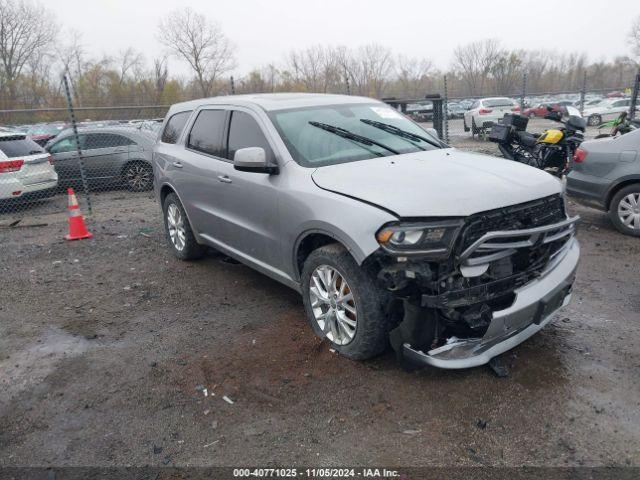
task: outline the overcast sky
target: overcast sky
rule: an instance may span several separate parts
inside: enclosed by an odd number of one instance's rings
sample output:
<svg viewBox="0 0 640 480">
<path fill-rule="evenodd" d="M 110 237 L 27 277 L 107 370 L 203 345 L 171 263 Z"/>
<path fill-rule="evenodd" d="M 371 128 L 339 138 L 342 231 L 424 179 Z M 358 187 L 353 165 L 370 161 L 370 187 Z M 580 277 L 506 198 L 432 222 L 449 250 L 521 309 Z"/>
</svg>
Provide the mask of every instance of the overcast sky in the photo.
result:
<svg viewBox="0 0 640 480">
<path fill-rule="evenodd" d="M 142 52 L 149 59 L 162 53 L 164 48 L 156 41 L 157 25 L 161 17 L 177 7 L 189 6 L 218 22 L 235 45 L 239 67 L 236 73 L 241 74 L 270 62 L 281 62 L 287 51 L 316 44 L 356 46 L 374 42 L 387 46 L 407 56 L 430 58 L 439 68 L 447 68 L 455 45 L 490 37 L 499 39 L 506 47 L 586 52 L 590 60 L 594 60 L 628 54 L 626 39 L 632 19 L 640 13 L 640 0 L 595 1 L 575 0 L 535 1 L 461 0 L 438 1 L 418 0 L 229 0 L 56 0 L 55 9 L 60 25 L 81 31 L 86 49 L 93 55 L 111 54 L 131 46 Z M 186 68 L 171 60 L 174 71 L 187 72 Z"/>
</svg>

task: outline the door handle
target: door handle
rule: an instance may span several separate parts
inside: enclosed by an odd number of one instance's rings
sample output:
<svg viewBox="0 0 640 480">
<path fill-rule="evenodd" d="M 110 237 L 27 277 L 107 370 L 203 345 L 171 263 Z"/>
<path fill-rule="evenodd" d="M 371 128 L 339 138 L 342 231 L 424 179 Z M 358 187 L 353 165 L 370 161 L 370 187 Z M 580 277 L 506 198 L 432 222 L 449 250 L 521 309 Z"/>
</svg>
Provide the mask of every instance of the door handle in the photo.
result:
<svg viewBox="0 0 640 480">
<path fill-rule="evenodd" d="M 117 148 L 116 150 L 115 148 L 115 153 L 122 153 L 126 152 L 126 149 L 122 148 Z"/>
<path fill-rule="evenodd" d="M 220 182 L 225 183 L 232 183 L 232 179 L 225 175 L 220 175 L 217 177 Z"/>
<path fill-rule="evenodd" d="M 177 162 L 172 162 L 172 165 L 177 168 L 183 168 L 183 165 L 179 162 L 175 161 Z"/>
</svg>

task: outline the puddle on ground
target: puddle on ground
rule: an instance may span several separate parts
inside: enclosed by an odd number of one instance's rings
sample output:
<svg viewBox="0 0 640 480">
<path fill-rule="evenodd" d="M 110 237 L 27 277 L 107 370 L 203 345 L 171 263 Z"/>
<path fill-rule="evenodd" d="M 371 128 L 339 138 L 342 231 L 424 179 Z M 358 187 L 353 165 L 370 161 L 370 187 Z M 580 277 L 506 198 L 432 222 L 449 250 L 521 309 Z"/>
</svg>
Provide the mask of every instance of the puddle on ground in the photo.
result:
<svg viewBox="0 0 640 480">
<path fill-rule="evenodd" d="M 0 360 L 0 404 L 7 402 L 16 394 L 40 382 L 55 369 L 57 363 L 64 359 L 82 355 L 88 348 L 90 342 L 83 337 L 72 335 L 60 329 L 49 329 L 33 342 L 14 352 L 10 352 Z"/>
</svg>

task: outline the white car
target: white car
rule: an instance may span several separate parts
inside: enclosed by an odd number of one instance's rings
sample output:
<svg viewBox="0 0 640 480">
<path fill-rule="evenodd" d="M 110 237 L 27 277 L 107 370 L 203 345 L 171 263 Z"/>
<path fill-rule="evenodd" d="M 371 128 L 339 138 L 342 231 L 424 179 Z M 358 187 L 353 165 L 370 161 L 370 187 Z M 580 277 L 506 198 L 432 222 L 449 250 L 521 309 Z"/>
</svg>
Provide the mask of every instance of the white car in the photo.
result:
<svg viewBox="0 0 640 480">
<path fill-rule="evenodd" d="M 630 98 L 615 98 L 613 99 L 606 99 L 594 106 L 590 107 L 584 109 L 583 116 L 587 121 L 588 125 L 592 126 L 596 126 L 606 121 L 612 120 L 616 118 L 623 112 L 628 111 L 631 103 Z"/>
<path fill-rule="evenodd" d="M 519 112 L 520 108 L 514 100 L 504 97 L 494 97 L 490 98 L 477 99 L 464 114 L 463 120 L 464 124 L 464 129 L 466 132 L 471 131 L 473 135 L 478 134 L 481 130 L 501 121 L 505 113 Z"/>
<path fill-rule="evenodd" d="M 40 146 L 23 134 L 1 132 L 0 137 L 0 200 L 19 198 L 26 196 L 38 198 L 42 198 L 51 194 L 58 185 L 58 176 L 52 164 L 51 156 Z"/>
</svg>

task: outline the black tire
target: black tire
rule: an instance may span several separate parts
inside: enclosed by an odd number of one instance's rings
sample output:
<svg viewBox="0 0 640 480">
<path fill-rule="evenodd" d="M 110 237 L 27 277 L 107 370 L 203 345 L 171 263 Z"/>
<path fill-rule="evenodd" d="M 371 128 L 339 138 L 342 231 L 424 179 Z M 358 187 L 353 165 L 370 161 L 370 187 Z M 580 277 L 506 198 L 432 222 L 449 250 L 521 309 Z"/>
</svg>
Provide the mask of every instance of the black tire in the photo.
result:
<svg viewBox="0 0 640 480">
<path fill-rule="evenodd" d="M 206 247 L 197 243 L 185 211 L 178 197 L 175 193 L 171 193 L 164 199 L 163 206 L 163 217 L 165 228 L 165 232 L 168 245 L 173 254 L 179 259 L 185 261 L 198 259 L 202 257 L 206 251 Z M 182 249 L 179 249 L 172 240 L 169 231 L 169 227 L 168 212 L 171 205 L 174 205 L 178 209 L 183 220 L 184 236 L 184 245 Z"/>
<path fill-rule="evenodd" d="M 601 124 L 602 122 L 602 117 L 597 114 L 593 114 L 595 115 L 591 115 L 588 117 L 587 124 L 590 126 L 597 126 Z"/>
<path fill-rule="evenodd" d="M 624 198 L 631 194 L 635 194 L 640 195 L 640 183 L 636 183 L 623 188 L 614 195 L 609 206 L 609 216 L 615 228 L 622 233 L 631 236 L 640 237 L 640 228 L 632 228 L 624 224 L 618 213 L 618 209 L 621 202 Z"/>
<path fill-rule="evenodd" d="M 536 116 L 535 112 L 532 111 L 531 113 L 530 111 L 528 115 L 530 119 L 532 119 L 536 117 Z"/>
<path fill-rule="evenodd" d="M 149 163 L 142 161 L 134 161 L 126 164 L 122 171 L 122 179 L 127 188 L 132 191 L 139 192 L 151 190 L 153 186 L 153 171 L 152 167 Z"/>
<path fill-rule="evenodd" d="M 305 261 L 302 272 L 302 293 L 304 306 L 308 321 L 318 336 L 327 340 L 334 349 L 341 354 L 353 360 L 366 360 L 381 353 L 388 347 L 388 334 L 393 322 L 390 310 L 392 298 L 390 293 L 379 286 L 376 282 L 376 278 L 363 267 L 359 266 L 348 251 L 341 244 L 331 244 L 319 248 L 312 252 Z M 345 345 L 339 345 L 331 341 L 322 330 L 316 320 L 311 306 L 310 285 L 313 273 L 320 265 L 327 265 L 338 271 L 345 280 L 353 295 L 357 312 L 357 321 L 353 339 Z"/>
</svg>

